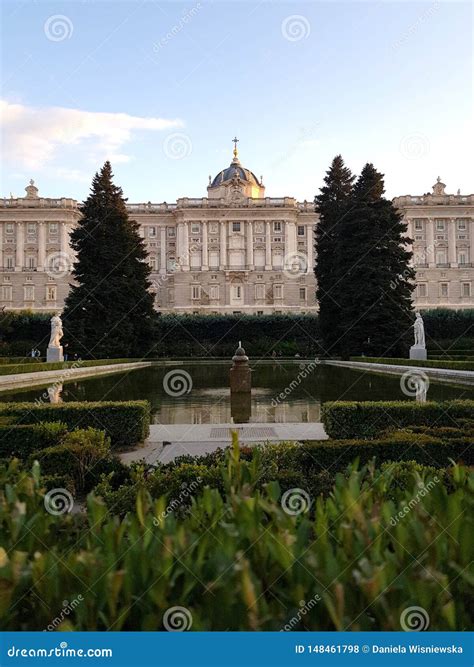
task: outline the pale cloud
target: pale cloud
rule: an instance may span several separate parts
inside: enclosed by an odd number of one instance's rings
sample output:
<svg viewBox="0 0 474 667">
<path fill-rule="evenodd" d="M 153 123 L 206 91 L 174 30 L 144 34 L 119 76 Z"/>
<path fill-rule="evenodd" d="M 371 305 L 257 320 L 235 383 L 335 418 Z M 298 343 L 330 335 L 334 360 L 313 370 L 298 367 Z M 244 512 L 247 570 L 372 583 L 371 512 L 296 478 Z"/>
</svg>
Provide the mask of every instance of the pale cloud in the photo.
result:
<svg viewBox="0 0 474 667">
<path fill-rule="evenodd" d="M 130 156 L 122 149 L 132 138 L 132 133 L 138 131 L 159 131 L 182 127 L 184 123 L 179 119 L 170 119 L 134 116 L 124 113 L 93 112 L 61 107 L 36 108 L 0 99 L 0 123 L 4 158 L 18 166 L 36 169 L 53 160 L 68 147 L 84 150 L 84 159 L 93 162 L 108 159 L 116 163 L 130 161 Z"/>
</svg>

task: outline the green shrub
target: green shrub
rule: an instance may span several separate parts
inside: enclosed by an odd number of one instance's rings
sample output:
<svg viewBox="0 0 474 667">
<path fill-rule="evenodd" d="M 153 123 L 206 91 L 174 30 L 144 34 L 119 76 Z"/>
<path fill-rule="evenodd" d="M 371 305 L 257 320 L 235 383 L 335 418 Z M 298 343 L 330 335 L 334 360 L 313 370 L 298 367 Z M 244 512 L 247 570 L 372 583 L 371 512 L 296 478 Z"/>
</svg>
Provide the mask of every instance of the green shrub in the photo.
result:
<svg viewBox="0 0 474 667">
<path fill-rule="evenodd" d="M 324 403 L 322 407 L 321 418 L 327 434 L 332 438 L 338 439 L 349 438 L 371 438 L 376 436 L 384 429 L 397 429 L 407 426 L 415 425 L 440 426 L 456 426 L 462 418 L 474 419 L 474 400 L 452 400 L 443 402 L 435 402 L 429 401 L 424 403 L 412 401 L 366 402 L 347 402 L 341 401 Z"/>
<path fill-rule="evenodd" d="M 123 402 L 68 402 L 57 404 L 16 403 L 0 403 L 0 416 L 12 416 L 18 424 L 31 424 L 43 422 L 60 421 L 67 425 L 70 430 L 90 427 L 105 431 L 111 441 L 114 448 L 132 447 L 146 439 L 149 433 L 150 415 L 150 404 L 146 401 L 135 401 Z"/>
<path fill-rule="evenodd" d="M 400 614 L 415 603 L 430 611 L 430 630 L 445 631 L 469 627 L 473 587 L 471 565 L 474 529 L 473 506 L 474 474 L 464 467 L 454 467 L 450 491 L 441 483 L 434 484 L 428 494 L 419 494 L 420 484 L 428 486 L 433 472 L 417 467 L 411 471 L 398 469 L 388 466 L 382 471 L 370 466 L 338 475 L 329 496 L 314 499 L 314 520 L 309 513 L 290 514 L 282 504 L 282 489 L 275 481 L 258 490 L 258 452 L 251 462 L 242 461 L 235 449 L 228 452 L 221 468 L 221 490 L 206 488 L 194 499 L 191 511 L 181 518 L 169 511 L 167 498 L 153 500 L 143 487 L 136 498 L 136 509 L 121 520 L 110 515 L 100 497 L 88 496 L 88 526 L 83 526 L 83 517 L 67 515 L 52 516 L 44 510 L 44 489 L 37 470 L 28 477 L 0 469 L 0 487 L 9 488 L 0 497 L 0 526 L 2 594 L 0 621 L 3 630 L 39 630 L 47 626 L 64 603 L 87 591 L 84 602 L 73 609 L 62 629 L 85 631 L 111 629 L 117 631 L 163 629 L 164 612 L 178 603 L 192 615 L 192 630 L 279 631 L 297 615 L 295 630 L 326 631 L 343 630 L 400 631 Z M 301 615 L 301 600 L 318 600 Z M 72 549 L 70 535 L 76 540 Z"/>
<path fill-rule="evenodd" d="M 65 424 L 58 422 L 51 423 L 0 425 L 0 457 L 16 457 L 20 459 L 25 459 L 34 451 L 50 447 L 58 444 L 67 432 L 67 428 Z"/>
</svg>

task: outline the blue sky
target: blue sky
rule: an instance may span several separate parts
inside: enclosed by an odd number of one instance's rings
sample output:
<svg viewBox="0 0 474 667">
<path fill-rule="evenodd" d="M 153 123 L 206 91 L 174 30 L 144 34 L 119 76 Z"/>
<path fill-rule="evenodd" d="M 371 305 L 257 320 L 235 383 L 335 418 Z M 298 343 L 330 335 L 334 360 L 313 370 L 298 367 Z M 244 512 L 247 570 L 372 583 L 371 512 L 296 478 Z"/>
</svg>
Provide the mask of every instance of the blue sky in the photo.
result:
<svg viewBox="0 0 474 667">
<path fill-rule="evenodd" d="M 339 152 L 356 173 L 369 160 L 385 175 L 388 196 L 428 192 L 439 174 L 450 192 L 472 193 L 472 8 L 468 2 L 287 2 L 247 1 L 181 2 L 90 0 L 59 2 L 7 0 L 2 3 L 2 162 L 1 195 L 23 196 L 27 179 L 34 178 L 43 196 L 71 196 L 81 200 L 87 195 L 90 179 L 106 158 L 111 158 L 116 178 L 130 201 L 173 201 L 182 196 L 205 196 L 208 178 L 227 166 L 232 156 L 232 139 L 237 133 L 242 164 L 264 178 L 268 196 L 291 196 L 312 200 L 333 156 Z"/>
</svg>

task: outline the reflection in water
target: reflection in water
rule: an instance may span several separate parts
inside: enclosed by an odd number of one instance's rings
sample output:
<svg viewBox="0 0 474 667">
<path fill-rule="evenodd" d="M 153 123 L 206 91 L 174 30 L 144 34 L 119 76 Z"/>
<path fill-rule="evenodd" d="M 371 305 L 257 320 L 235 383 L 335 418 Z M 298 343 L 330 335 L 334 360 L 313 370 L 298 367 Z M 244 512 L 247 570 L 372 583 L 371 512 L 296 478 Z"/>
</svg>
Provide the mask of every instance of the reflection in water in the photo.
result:
<svg viewBox="0 0 474 667">
<path fill-rule="evenodd" d="M 55 384 L 47 388 L 47 391 L 50 402 L 51 403 L 55 404 L 63 402 L 63 399 L 61 398 L 61 394 L 63 390 L 63 383 L 55 383 Z"/>
<path fill-rule="evenodd" d="M 129 400 L 146 399 L 151 403 L 152 422 L 167 424 L 206 424 L 229 423 L 234 415 L 234 420 L 244 419 L 248 411 L 248 405 L 236 407 L 237 419 L 231 402 L 229 386 L 229 363 L 207 362 L 189 363 L 157 364 L 151 367 L 128 372 L 64 383 L 62 390 L 54 394 L 54 400 L 71 401 Z M 373 375 L 356 370 L 320 365 L 307 374 L 303 372 L 299 362 L 252 362 L 251 422 L 265 423 L 320 422 L 321 405 L 327 401 L 416 400 L 415 392 L 408 396 L 402 390 L 399 377 L 392 375 Z M 192 390 L 180 396 L 169 396 L 163 388 L 163 378 L 172 368 L 184 370 L 192 377 Z M 468 386 L 453 386 L 431 382 L 429 390 L 429 400 L 443 400 L 473 397 L 473 388 Z M 0 401 L 35 401 L 45 393 L 44 389 L 33 388 L 26 390 L 0 394 Z M 424 398 L 420 391 L 419 398 Z"/>
<path fill-rule="evenodd" d="M 251 421 L 251 396 L 250 392 L 236 393 L 231 391 L 231 416 L 235 424 L 236 423 L 247 423 Z"/>
</svg>

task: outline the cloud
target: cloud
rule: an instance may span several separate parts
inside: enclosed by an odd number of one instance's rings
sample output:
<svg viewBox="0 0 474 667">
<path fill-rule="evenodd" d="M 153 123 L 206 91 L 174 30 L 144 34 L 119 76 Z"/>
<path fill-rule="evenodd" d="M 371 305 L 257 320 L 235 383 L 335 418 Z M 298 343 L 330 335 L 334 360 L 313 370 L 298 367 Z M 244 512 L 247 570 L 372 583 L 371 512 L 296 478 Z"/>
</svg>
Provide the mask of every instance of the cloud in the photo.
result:
<svg viewBox="0 0 474 667">
<path fill-rule="evenodd" d="M 54 160 L 59 151 L 63 151 L 68 147 L 84 150 L 84 154 L 91 162 L 106 159 L 116 162 L 126 162 L 131 158 L 121 149 L 132 139 L 132 133 L 136 131 L 160 131 L 184 126 L 180 119 L 170 119 L 134 116 L 124 113 L 92 112 L 61 107 L 36 108 L 0 99 L 0 124 L 4 157 L 16 165 L 35 169 Z"/>
</svg>

